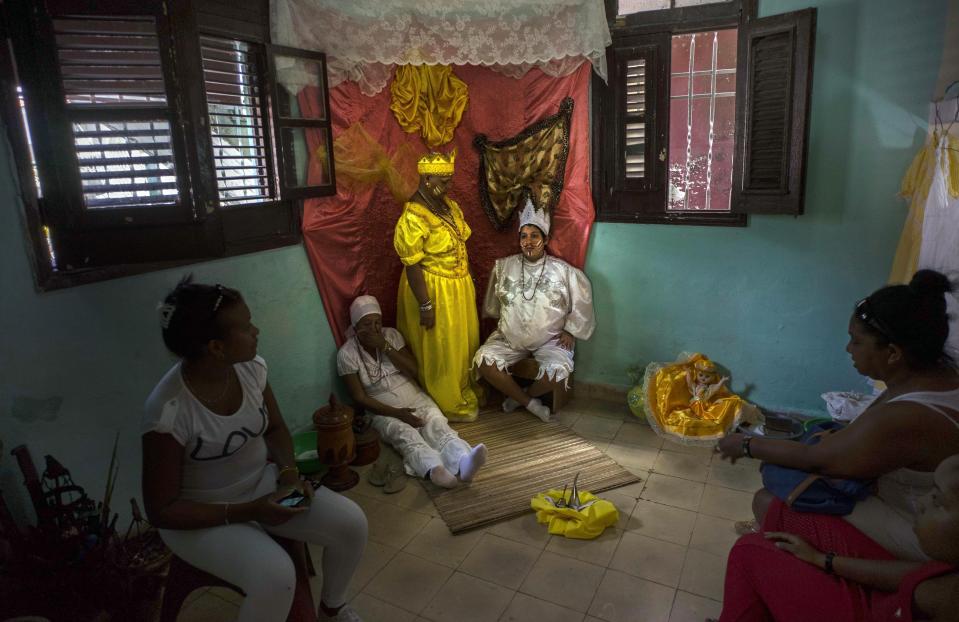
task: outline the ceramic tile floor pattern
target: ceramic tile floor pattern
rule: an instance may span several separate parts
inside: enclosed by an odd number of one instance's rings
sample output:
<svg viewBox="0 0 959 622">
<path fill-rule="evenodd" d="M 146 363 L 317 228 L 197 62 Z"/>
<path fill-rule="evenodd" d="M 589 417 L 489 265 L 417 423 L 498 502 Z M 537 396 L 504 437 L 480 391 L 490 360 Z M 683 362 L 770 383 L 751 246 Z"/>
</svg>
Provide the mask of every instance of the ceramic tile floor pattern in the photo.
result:
<svg viewBox="0 0 959 622">
<path fill-rule="evenodd" d="M 549 535 L 532 514 L 452 537 L 421 486 L 412 480 L 402 492 L 387 496 L 364 481 L 345 494 L 364 508 L 369 520 L 369 543 L 350 587 L 349 600 L 365 622 L 604 621 L 613 622 L 699 622 L 719 615 L 727 553 L 735 540 L 732 521 L 750 517 L 751 495 L 761 484 L 757 461 L 722 462 L 708 450 L 664 442 L 618 403 L 575 400 L 560 415 L 561 420 L 643 481 L 600 494 L 618 506 L 620 522 L 593 541 L 577 541 Z M 178 622 L 227 622 L 235 619 L 240 596 L 228 590 L 213 588 L 194 592 L 181 611 Z M 314 578 L 313 593 L 318 595 L 322 577 Z M 319 564 L 321 549 L 315 548 L 312 557 Z"/>
</svg>

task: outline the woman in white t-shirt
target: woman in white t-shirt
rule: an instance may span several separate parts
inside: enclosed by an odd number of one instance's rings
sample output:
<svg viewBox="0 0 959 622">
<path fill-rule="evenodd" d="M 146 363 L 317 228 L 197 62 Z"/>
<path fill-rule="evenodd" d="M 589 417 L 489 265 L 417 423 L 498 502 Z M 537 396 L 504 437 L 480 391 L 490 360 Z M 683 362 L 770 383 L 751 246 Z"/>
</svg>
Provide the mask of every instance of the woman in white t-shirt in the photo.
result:
<svg viewBox="0 0 959 622">
<path fill-rule="evenodd" d="M 300 479 L 294 463 L 292 440 L 267 379 L 267 365 L 257 354 L 258 329 L 252 324 L 250 312 L 238 291 L 229 288 L 192 283 L 188 276 L 168 295 L 160 308 L 162 335 L 167 348 L 181 359 L 159 382 L 147 400 L 143 422 L 143 496 L 148 517 L 172 551 L 187 562 L 241 588 L 246 596 L 239 610 L 238 622 L 285 621 L 292 604 L 296 579 L 292 559 L 268 534 L 323 545 L 323 587 L 318 619 L 357 622 L 360 618 L 346 603 L 346 589 L 362 555 L 367 536 L 367 520 L 362 510 L 352 501 L 323 487 L 315 491 Z M 308 500 L 294 508 L 277 502 L 295 490 Z"/>
<path fill-rule="evenodd" d="M 417 384 L 417 361 L 397 329 L 383 327 L 381 310 L 376 297 L 365 295 L 357 298 L 350 306 L 351 329 L 347 340 L 337 353 L 337 371 L 344 380 L 353 400 L 374 414 L 372 424 L 384 440 L 402 454 L 407 473 L 430 480 L 441 487 L 451 488 L 472 480 L 486 460 L 487 450 L 483 443 L 471 448 L 449 425 L 447 419 L 434 401 Z"/>
</svg>

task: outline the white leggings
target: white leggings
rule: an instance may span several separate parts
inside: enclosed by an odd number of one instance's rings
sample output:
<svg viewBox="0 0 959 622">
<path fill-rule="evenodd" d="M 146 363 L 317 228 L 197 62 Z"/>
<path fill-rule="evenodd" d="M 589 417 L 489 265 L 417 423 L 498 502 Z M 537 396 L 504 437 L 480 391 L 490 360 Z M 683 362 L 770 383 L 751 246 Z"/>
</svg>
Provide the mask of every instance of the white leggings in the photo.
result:
<svg viewBox="0 0 959 622">
<path fill-rule="evenodd" d="M 372 425 L 380 434 L 383 440 L 403 456 L 407 473 L 424 478 L 432 468 L 442 465 L 453 475 L 458 474 L 460 458 L 470 453 L 471 448 L 449 425 L 448 421 L 433 400 L 413 383 L 407 383 L 373 396 L 377 401 L 398 408 L 414 408 L 414 415 L 424 420 L 424 426 L 417 429 L 395 418 L 379 415 L 372 415 Z"/>
<path fill-rule="evenodd" d="M 159 530 L 163 540 L 174 553 L 188 563 L 241 588 L 246 596 L 240 608 L 237 622 L 284 622 L 292 604 L 296 580 L 294 566 L 288 554 L 269 534 L 323 546 L 322 563 L 322 604 L 334 609 L 345 604 L 347 587 L 360 560 L 367 540 L 367 520 L 361 508 L 348 498 L 322 487 L 316 490 L 308 512 L 301 513 L 280 526 L 268 526 L 253 522 L 190 530 Z M 271 465 L 264 474 L 256 488 L 244 501 L 256 498 L 276 489 L 276 469 Z"/>
</svg>

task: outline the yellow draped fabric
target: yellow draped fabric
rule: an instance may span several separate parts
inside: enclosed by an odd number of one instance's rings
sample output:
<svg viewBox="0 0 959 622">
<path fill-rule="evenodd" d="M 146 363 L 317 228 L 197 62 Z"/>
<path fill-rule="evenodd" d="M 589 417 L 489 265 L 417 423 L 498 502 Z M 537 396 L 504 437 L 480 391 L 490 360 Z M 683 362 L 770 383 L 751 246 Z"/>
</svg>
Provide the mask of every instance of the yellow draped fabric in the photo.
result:
<svg viewBox="0 0 959 622">
<path fill-rule="evenodd" d="M 697 360 L 709 360 L 704 355 L 696 353 L 670 364 L 651 363 L 647 368 L 643 391 L 646 418 L 652 428 L 661 435 L 686 444 L 709 444 L 721 438 L 735 426 L 746 411 L 750 419 L 755 417 L 754 407 L 735 395 L 724 385 L 708 400 L 693 399 L 687 383 L 687 370 L 695 373 L 693 366 Z"/>
<path fill-rule="evenodd" d="M 909 210 L 897 248 L 889 281 L 893 283 L 908 283 L 917 269 L 922 240 L 922 232 L 925 207 L 937 163 L 937 146 L 942 136 L 935 132 L 915 157 L 902 181 L 900 194 L 910 201 Z M 959 197 L 959 137 L 951 135 L 947 137 L 949 150 L 945 151 L 946 156 L 943 161 L 943 172 L 949 194 L 953 197 Z"/>
<path fill-rule="evenodd" d="M 404 143 L 391 155 L 366 131 L 362 123 L 357 122 L 351 125 L 336 138 L 333 145 L 337 182 L 343 181 L 346 187 L 365 184 L 369 185 L 384 182 L 396 200 L 401 202 L 416 190 L 419 179 L 416 166 L 417 156 L 411 145 Z"/>
<path fill-rule="evenodd" d="M 404 265 L 420 264 L 430 297 L 434 304 L 436 323 L 433 329 L 425 330 L 419 323 L 419 303 L 412 292 L 404 269 L 400 281 L 398 295 L 397 326 L 417 358 L 420 382 L 448 418 L 454 421 L 473 421 L 477 418 L 479 389 L 470 375 L 471 360 L 479 346 L 479 329 L 474 285 L 470 274 L 466 246 L 471 231 L 459 207 L 453 200 L 445 198 L 451 209 L 452 221 L 444 220 L 419 203 L 407 202 L 395 227 L 394 247 Z"/>
<path fill-rule="evenodd" d="M 563 499 L 569 503 L 572 491 L 551 490 L 538 494 L 531 500 L 531 508 L 536 511 L 537 522 L 548 525 L 548 533 L 578 539 L 593 539 L 602 534 L 605 528 L 615 525 L 619 519 L 618 510 L 611 502 L 601 499 L 586 491 L 579 491 L 578 495 L 582 504 L 597 500 L 581 511 L 566 507 L 557 509 L 554 502 Z"/>
<path fill-rule="evenodd" d="M 459 124 L 468 102 L 468 86 L 456 76 L 449 65 L 399 65 L 391 86 L 392 99 L 390 107 L 402 129 L 409 133 L 420 132 L 426 144 L 432 148 L 449 143 L 452 139 L 454 130 Z"/>
</svg>

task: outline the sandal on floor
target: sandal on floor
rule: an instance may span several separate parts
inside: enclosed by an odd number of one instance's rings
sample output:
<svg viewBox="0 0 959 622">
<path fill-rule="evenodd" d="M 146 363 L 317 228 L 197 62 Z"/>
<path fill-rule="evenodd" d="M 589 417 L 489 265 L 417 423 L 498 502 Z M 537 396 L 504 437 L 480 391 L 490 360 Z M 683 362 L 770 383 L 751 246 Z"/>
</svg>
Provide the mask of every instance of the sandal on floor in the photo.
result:
<svg viewBox="0 0 959 622">
<path fill-rule="evenodd" d="M 755 519 L 749 519 L 751 520 L 737 521 L 734 524 L 734 530 L 739 536 L 760 532 L 760 527 Z"/>
<path fill-rule="evenodd" d="M 367 479 L 370 484 L 377 487 L 383 487 L 387 482 L 389 463 L 385 461 L 377 461 L 372 467 L 367 475 Z"/>
<path fill-rule="evenodd" d="M 407 476 L 402 465 L 391 464 L 386 468 L 385 481 L 383 488 L 383 492 L 387 494 L 393 494 L 399 492 L 405 488 L 407 483 Z"/>
</svg>

